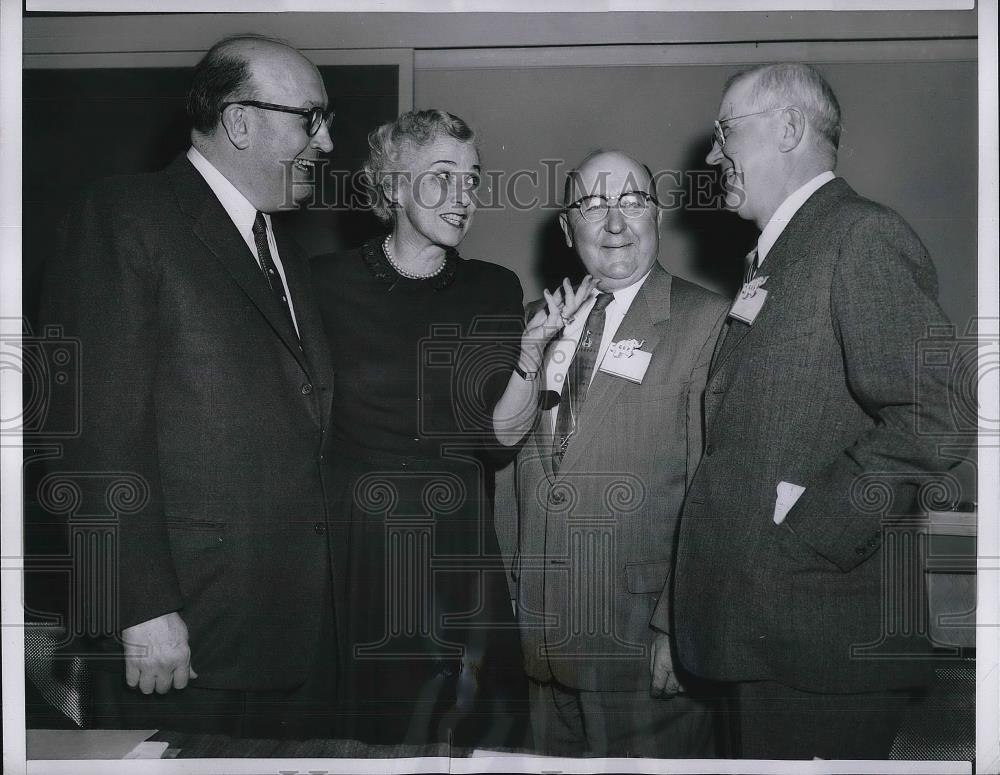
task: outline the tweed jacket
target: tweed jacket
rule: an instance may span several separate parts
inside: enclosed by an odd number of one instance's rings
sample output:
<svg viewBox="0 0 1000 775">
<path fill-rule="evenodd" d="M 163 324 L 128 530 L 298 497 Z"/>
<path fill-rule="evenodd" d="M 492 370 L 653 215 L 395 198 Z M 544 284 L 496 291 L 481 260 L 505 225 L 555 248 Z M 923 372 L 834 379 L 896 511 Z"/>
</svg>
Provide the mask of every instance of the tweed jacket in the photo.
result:
<svg viewBox="0 0 1000 775">
<path fill-rule="evenodd" d="M 555 679 L 567 686 L 588 690 L 640 690 L 649 686 L 650 617 L 664 582 L 671 573 L 676 526 L 684 491 L 700 455 L 702 434 L 701 399 L 711 354 L 727 308 L 727 301 L 701 287 L 672 276 L 656 263 L 617 330 L 615 339 L 645 340 L 642 350 L 652 353 L 649 366 L 640 385 L 597 370 L 578 418 L 578 428 L 557 471 L 553 468 L 551 427 L 542 417 L 518 455 L 516 481 L 519 523 L 518 554 L 513 561 L 518 583 L 518 605 L 526 670 L 536 681 Z"/>
<path fill-rule="evenodd" d="M 940 370 L 921 367 L 918 346 L 931 327 L 948 323 L 936 300 L 936 277 L 930 258 L 916 235 L 897 213 L 860 197 L 839 177 L 819 188 L 792 218 L 759 269 L 768 297 L 752 326 L 731 318 L 714 358 L 705 394 L 706 427 L 705 448 L 682 512 L 672 609 L 661 601 L 653 622 L 674 633 L 682 665 L 698 675 L 722 681 L 775 680 L 806 691 L 845 692 L 907 686 L 923 681 L 927 640 L 921 634 L 922 580 L 902 534 L 891 534 L 891 515 L 909 513 L 917 488 L 943 467 L 935 451 L 938 435 L 950 427 L 948 386 Z M 783 520 L 774 520 L 777 491 L 783 481 L 806 488 Z"/>
</svg>

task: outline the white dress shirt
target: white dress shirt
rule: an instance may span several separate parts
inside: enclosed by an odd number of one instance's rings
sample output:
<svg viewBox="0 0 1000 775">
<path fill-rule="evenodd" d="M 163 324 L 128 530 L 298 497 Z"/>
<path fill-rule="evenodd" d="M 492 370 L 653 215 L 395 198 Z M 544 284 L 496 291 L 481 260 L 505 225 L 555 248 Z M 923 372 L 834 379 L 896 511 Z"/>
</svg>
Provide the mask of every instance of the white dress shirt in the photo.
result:
<svg viewBox="0 0 1000 775">
<path fill-rule="evenodd" d="M 778 239 L 790 220 L 814 192 L 837 176 L 831 171 L 825 171 L 812 179 L 788 196 L 776 210 L 760 235 L 757 245 L 757 258 L 758 266 L 763 263 L 768 253 Z"/>
<path fill-rule="evenodd" d="M 193 145 L 186 153 L 188 159 L 205 180 L 231 219 L 246 243 L 254 260 L 263 273 L 252 229 L 256 218 L 257 210 L 230 181 L 209 162 Z M 293 323 L 298 334 L 298 326 L 292 297 L 274 237 L 269 214 L 264 213 L 268 245 L 272 259 L 284 285 Z"/>
<path fill-rule="evenodd" d="M 562 386 L 584 330 L 589 315 L 596 301 L 596 296 L 583 304 L 576 312 L 572 322 L 564 327 L 559 338 L 553 341 L 546 351 L 544 370 L 546 382 L 544 388 L 561 394 Z M 647 272 L 641 279 L 626 287 L 613 292 L 614 298 L 605 309 L 605 324 L 594 371 L 591 376 L 591 382 L 612 342 L 617 331 L 642 285 L 651 273 Z M 558 407 L 546 411 L 549 421 L 554 431 Z"/>
</svg>

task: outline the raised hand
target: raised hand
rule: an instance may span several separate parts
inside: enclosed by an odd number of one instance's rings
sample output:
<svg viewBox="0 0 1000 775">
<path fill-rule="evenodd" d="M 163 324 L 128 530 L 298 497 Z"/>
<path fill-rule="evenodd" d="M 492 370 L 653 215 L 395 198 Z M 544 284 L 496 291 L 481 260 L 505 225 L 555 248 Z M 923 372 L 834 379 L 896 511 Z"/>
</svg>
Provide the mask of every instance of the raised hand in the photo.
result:
<svg viewBox="0 0 1000 775">
<path fill-rule="evenodd" d="M 561 285 L 553 291 L 543 290 L 545 304 L 528 320 L 522 338 L 520 366 L 527 371 L 538 370 L 545 347 L 562 328 L 575 320 L 576 313 L 584 303 L 596 294 L 596 282 L 592 276 L 587 274 L 577 288 L 573 288 L 568 278 L 564 278 Z"/>
</svg>

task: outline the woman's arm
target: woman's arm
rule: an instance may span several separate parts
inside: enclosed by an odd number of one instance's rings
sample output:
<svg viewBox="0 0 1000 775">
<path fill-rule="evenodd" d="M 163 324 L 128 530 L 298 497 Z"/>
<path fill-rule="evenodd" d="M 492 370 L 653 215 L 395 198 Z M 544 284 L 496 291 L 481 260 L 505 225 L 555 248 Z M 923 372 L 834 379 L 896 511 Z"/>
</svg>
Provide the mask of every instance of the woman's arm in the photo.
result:
<svg viewBox="0 0 1000 775">
<path fill-rule="evenodd" d="M 528 320 L 521 338 L 521 345 L 516 369 L 511 375 L 504 393 L 494 408 L 493 417 L 494 432 L 499 442 L 505 446 L 515 446 L 534 426 L 538 412 L 538 396 L 545 350 L 548 344 L 565 325 L 572 320 L 576 312 L 593 294 L 595 287 L 593 278 L 588 274 L 575 291 L 567 278 L 554 292 L 543 291 L 544 303 Z"/>
</svg>

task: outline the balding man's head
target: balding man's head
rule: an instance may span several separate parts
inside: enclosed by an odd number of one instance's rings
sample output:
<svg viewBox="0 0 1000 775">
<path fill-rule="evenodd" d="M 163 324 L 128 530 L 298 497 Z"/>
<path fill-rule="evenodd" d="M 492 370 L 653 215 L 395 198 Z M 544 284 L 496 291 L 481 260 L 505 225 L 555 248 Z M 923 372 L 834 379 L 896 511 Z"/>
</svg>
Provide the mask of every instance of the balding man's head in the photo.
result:
<svg viewBox="0 0 1000 775">
<path fill-rule="evenodd" d="M 329 123 L 332 113 L 323 79 L 315 66 L 299 52 L 280 41 L 256 36 L 240 36 L 224 39 L 212 47 L 196 68 L 188 103 L 193 125 L 192 144 L 237 188 L 256 209 L 265 212 L 291 208 L 312 196 L 318 175 L 315 162 L 333 148 Z"/>
<path fill-rule="evenodd" d="M 222 39 L 211 47 L 195 67 L 191 86 L 187 99 L 187 110 L 192 122 L 192 128 L 197 132 L 205 134 L 213 132 L 219 123 L 223 106 L 226 102 L 257 99 L 256 78 L 260 70 L 286 67 L 290 65 L 315 69 L 313 65 L 295 49 L 277 39 L 254 35 L 241 35 Z"/>
<path fill-rule="evenodd" d="M 576 184 L 579 178 L 579 171 L 591 165 L 592 160 L 597 162 L 600 168 L 602 158 L 616 158 L 629 162 L 644 174 L 636 174 L 634 182 L 637 187 L 655 196 L 655 192 L 650 190 L 653 177 L 653 173 L 647 165 L 616 149 L 602 149 L 593 150 L 576 165 L 567 175 L 564 185 L 564 203 L 569 206 L 578 196 L 574 195 Z"/>
<path fill-rule="evenodd" d="M 652 174 L 647 166 L 621 151 L 600 150 L 589 155 L 568 175 L 566 190 L 566 209 L 559 217 L 568 245 L 576 250 L 589 273 L 595 277 L 601 290 L 612 291 L 626 287 L 641 279 L 655 263 L 658 252 L 659 211 L 652 188 Z"/>
</svg>

